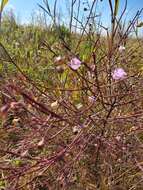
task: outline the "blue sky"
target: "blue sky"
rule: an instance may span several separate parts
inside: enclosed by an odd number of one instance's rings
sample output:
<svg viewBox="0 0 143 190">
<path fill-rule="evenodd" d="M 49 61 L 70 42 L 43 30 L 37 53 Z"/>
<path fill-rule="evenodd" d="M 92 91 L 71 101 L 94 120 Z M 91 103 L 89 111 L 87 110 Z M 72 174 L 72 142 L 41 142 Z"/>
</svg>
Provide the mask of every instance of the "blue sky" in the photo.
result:
<svg viewBox="0 0 143 190">
<path fill-rule="evenodd" d="M 38 0 L 9 0 L 9 4 L 8 2 L 6 9 L 10 9 L 12 8 L 17 16 L 20 17 L 21 21 L 25 23 L 25 22 L 27 23 L 30 18 L 31 14 L 35 11 L 38 10 L 38 6 L 37 3 L 41 3 L 43 1 L 41 0 L 42 1 Z"/>
<path fill-rule="evenodd" d="M 17 15 L 18 15 L 23 23 L 25 23 L 29 22 L 31 15 L 33 12 L 37 12 L 38 10 L 39 9 L 37 3 L 42 4 L 42 0 L 9 0 L 9 2 L 6 9 L 12 8 L 16 14 Z M 143 0 L 128 0 L 128 5 L 127 12 L 128 16 L 133 16 L 137 10 L 143 8 Z M 107 24 L 108 22 L 109 24 L 109 18 L 110 16 L 108 7 L 108 0 L 102 0 L 104 1 L 100 2 L 100 5 L 97 11 L 101 13 L 102 13 L 103 22 Z M 65 10 L 65 4 L 64 2 L 69 0 L 59 0 L 60 8 L 63 8 L 61 9 Z M 120 0 L 120 5 L 123 6 L 123 3 L 126 1 L 124 0 Z M 49 0 L 50 4 L 51 3 L 55 0 Z M 88 0 L 91 2 L 94 0 Z M 85 0 L 81 0 L 83 1 Z"/>
</svg>

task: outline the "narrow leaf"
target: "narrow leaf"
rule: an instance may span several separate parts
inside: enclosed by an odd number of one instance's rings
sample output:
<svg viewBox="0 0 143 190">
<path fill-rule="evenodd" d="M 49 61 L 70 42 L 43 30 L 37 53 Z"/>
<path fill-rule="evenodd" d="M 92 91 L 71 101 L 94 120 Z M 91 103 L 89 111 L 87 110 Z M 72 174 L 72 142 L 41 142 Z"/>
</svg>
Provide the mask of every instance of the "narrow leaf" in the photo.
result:
<svg viewBox="0 0 143 190">
<path fill-rule="evenodd" d="M 119 0 L 115 0 L 115 6 L 114 11 L 114 15 L 115 17 L 118 13 L 119 7 Z"/>
<path fill-rule="evenodd" d="M 8 2 L 8 0 L 2 0 L 0 7 L 0 11 L 1 13 Z"/>
</svg>

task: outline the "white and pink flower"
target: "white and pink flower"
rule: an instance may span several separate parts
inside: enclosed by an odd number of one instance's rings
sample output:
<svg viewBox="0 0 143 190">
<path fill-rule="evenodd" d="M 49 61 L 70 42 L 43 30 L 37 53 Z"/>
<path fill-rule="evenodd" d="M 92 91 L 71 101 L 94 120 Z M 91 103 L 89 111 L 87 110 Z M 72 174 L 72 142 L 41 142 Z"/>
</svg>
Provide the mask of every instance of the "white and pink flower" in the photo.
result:
<svg viewBox="0 0 143 190">
<path fill-rule="evenodd" d="M 127 77 L 127 73 L 125 72 L 123 68 L 117 68 L 113 71 L 112 75 L 112 78 L 115 80 L 122 80 L 126 78 Z"/>
</svg>

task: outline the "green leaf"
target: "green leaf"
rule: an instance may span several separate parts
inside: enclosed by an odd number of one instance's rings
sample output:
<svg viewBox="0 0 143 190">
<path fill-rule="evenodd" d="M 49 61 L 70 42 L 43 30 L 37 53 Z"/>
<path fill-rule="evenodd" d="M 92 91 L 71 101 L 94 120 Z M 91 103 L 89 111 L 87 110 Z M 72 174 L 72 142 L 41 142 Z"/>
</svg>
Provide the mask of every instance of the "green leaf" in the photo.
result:
<svg viewBox="0 0 143 190">
<path fill-rule="evenodd" d="M 114 11 L 114 15 L 115 17 L 118 13 L 119 7 L 119 0 L 115 0 L 115 6 Z"/>
<path fill-rule="evenodd" d="M 6 4 L 7 4 L 9 0 L 2 0 L 0 8 L 0 12 L 2 12 Z"/>
<path fill-rule="evenodd" d="M 143 22 L 141 22 L 136 26 L 140 28 L 141 27 L 143 27 Z"/>
</svg>

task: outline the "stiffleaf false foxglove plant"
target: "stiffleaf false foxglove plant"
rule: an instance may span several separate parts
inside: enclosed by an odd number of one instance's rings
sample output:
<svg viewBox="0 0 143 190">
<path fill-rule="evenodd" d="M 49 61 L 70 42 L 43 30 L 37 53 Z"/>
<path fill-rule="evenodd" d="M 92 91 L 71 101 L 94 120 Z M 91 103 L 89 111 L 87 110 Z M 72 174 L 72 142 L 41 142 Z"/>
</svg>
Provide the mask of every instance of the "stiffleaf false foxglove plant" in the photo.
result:
<svg viewBox="0 0 143 190">
<path fill-rule="evenodd" d="M 69 64 L 69 65 L 73 70 L 77 70 L 81 65 L 82 63 L 78 58 L 74 57 L 75 58 L 72 58 Z"/>
<path fill-rule="evenodd" d="M 115 80 L 122 80 L 126 78 L 127 74 L 124 70 L 123 68 L 117 68 L 113 71 L 112 76 L 112 78 Z"/>
</svg>

